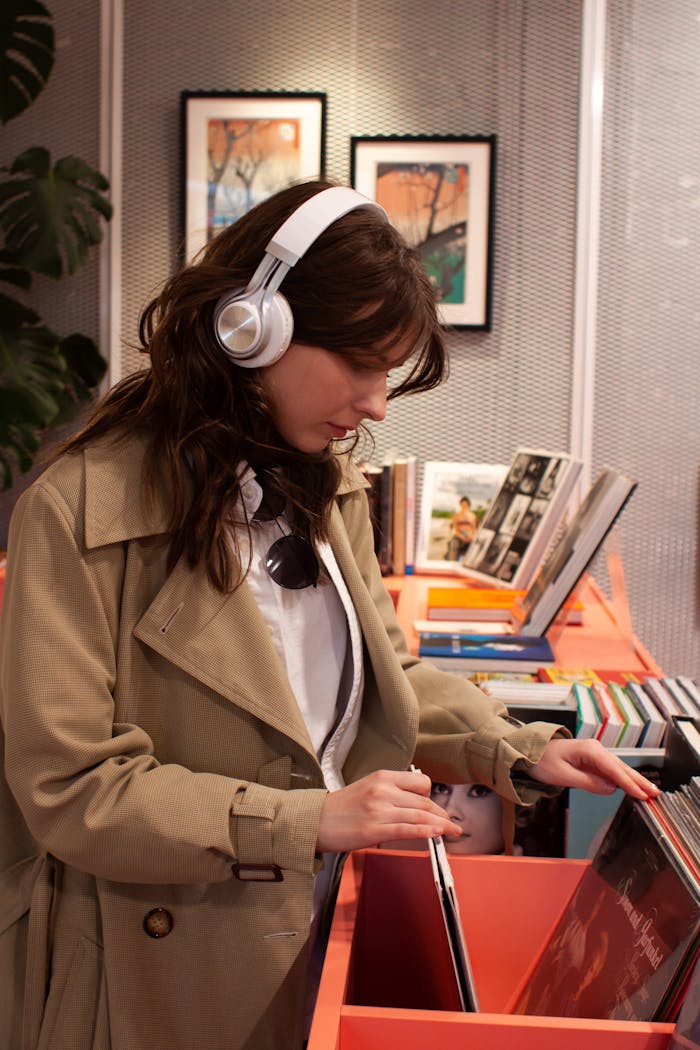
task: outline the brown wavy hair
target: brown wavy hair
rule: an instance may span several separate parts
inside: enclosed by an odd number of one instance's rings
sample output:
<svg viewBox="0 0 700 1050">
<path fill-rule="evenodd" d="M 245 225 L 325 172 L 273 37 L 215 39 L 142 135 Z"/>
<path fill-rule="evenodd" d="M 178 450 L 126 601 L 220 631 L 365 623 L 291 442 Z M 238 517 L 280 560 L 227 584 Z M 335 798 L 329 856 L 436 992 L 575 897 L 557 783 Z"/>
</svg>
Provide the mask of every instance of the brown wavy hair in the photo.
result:
<svg viewBox="0 0 700 1050">
<path fill-rule="evenodd" d="M 334 183 L 317 181 L 294 185 L 268 198 L 214 238 L 192 263 L 179 269 L 144 310 L 139 325 L 140 349 L 150 357 L 150 368 L 127 376 L 106 394 L 87 423 L 60 451 L 75 452 L 100 436 L 120 438 L 138 432 L 148 436 L 144 481 L 148 497 L 154 498 L 157 482 L 166 484 L 169 495 L 169 567 L 184 553 L 191 565 L 203 563 L 211 583 L 223 592 L 237 585 L 246 573 L 231 553 L 226 520 L 239 491 L 239 464 L 249 462 L 258 470 L 277 468 L 297 526 L 301 525 L 314 540 L 323 537 L 341 473 L 333 447 L 319 454 L 300 453 L 280 437 L 258 377 L 259 370 L 238 367 L 223 354 L 213 334 L 213 312 L 218 299 L 232 288 L 246 287 L 276 229 L 306 200 Z M 359 208 L 348 213 L 326 229 L 285 277 L 281 290 L 293 311 L 295 339 L 356 360 L 359 355 L 376 358 L 409 337 L 415 347 L 398 385 L 389 392 L 389 398 L 434 388 L 446 375 L 446 358 L 433 290 L 417 254 L 375 208 Z"/>
</svg>

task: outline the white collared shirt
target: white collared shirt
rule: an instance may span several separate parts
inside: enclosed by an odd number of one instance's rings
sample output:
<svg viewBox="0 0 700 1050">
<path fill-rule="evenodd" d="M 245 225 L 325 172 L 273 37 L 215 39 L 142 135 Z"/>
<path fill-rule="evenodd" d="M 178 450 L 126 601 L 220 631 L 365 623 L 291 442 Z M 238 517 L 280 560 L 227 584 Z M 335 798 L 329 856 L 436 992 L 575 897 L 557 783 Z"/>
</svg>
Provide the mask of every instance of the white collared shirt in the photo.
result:
<svg viewBox="0 0 700 1050">
<path fill-rule="evenodd" d="M 330 545 L 326 542 L 317 543 L 316 551 L 328 578 L 317 585 L 297 590 L 287 589 L 275 583 L 268 574 L 265 564 L 267 550 L 289 529 L 285 519 L 252 522 L 264 494 L 249 466 L 241 475 L 241 496 L 251 528 L 251 551 L 244 531 L 238 536 L 242 558 L 251 557 L 246 581 L 269 628 L 274 646 L 284 667 L 322 769 L 325 786 L 331 791 L 345 787 L 341 769 L 357 734 L 364 680 L 361 630 L 353 603 Z M 334 873 L 335 855 L 324 853 L 324 867 L 315 879 L 310 933 L 311 949 L 305 1011 L 305 1029 L 308 1034 L 316 998 L 322 962 L 321 946 L 317 942 L 318 925 Z"/>
<path fill-rule="evenodd" d="M 315 547 L 327 578 L 314 587 L 292 590 L 280 586 L 271 579 L 265 567 L 267 551 L 288 529 L 285 518 L 254 523 L 251 530 L 250 566 L 246 581 L 269 628 L 274 646 L 287 673 L 289 681 L 323 771 L 325 785 L 332 791 L 343 787 L 342 768 L 357 733 L 363 684 L 362 638 L 355 609 L 330 545 L 324 541 Z M 262 491 L 250 467 L 241 476 L 241 494 L 249 521 L 262 501 Z M 241 535 L 242 556 L 247 557 L 246 537 Z"/>
</svg>

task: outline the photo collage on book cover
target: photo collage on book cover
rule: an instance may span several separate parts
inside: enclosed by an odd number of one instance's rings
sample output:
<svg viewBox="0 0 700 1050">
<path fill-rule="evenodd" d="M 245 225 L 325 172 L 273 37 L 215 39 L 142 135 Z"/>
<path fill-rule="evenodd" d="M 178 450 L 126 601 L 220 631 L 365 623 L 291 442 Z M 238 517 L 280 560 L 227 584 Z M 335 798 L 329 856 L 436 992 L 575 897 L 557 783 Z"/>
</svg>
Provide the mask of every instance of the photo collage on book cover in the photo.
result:
<svg viewBox="0 0 700 1050">
<path fill-rule="evenodd" d="M 568 461 L 562 457 L 523 452 L 516 456 L 501 487 L 465 557 L 465 567 L 490 575 L 506 583 L 512 580 L 556 488 L 560 474 Z"/>
</svg>

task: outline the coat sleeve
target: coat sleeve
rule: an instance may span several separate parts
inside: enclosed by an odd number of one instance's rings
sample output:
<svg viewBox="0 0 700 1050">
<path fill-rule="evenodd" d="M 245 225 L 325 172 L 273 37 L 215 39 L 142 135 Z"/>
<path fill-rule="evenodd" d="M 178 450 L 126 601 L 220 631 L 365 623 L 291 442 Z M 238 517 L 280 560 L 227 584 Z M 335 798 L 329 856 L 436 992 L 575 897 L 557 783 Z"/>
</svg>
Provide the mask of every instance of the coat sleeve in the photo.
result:
<svg viewBox="0 0 700 1050">
<path fill-rule="evenodd" d="M 43 850 L 88 873 L 116 881 L 147 883 L 207 883 L 233 878 L 233 863 L 273 865 L 311 875 L 319 868 L 315 847 L 319 816 L 326 792 L 320 789 L 284 790 L 158 761 L 150 735 L 139 725 L 115 721 L 114 689 L 120 640 L 119 604 L 125 545 L 85 551 L 76 537 L 79 518 L 54 486 L 39 481 L 19 498 L 11 524 L 0 642 L 0 712 L 6 736 L 5 775 L 32 835 Z"/>
<path fill-rule="evenodd" d="M 513 779 L 511 773 L 516 762 L 520 763 L 518 772 L 537 762 L 552 736 L 569 736 L 568 731 L 560 726 L 543 722 L 524 724 L 511 717 L 503 704 L 488 697 L 475 685 L 461 677 L 442 670 L 410 653 L 395 614 L 393 603 L 385 587 L 374 551 L 374 541 L 366 494 L 362 488 L 343 496 L 341 509 L 358 565 L 384 624 L 395 654 L 416 696 L 419 707 L 419 727 L 414 760 L 419 767 L 434 779 L 445 783 L 476 782 L 492 787 L 503 797 L 517 803 L 529 804 L 553 790 L 526 777 Z"/>
</svg>

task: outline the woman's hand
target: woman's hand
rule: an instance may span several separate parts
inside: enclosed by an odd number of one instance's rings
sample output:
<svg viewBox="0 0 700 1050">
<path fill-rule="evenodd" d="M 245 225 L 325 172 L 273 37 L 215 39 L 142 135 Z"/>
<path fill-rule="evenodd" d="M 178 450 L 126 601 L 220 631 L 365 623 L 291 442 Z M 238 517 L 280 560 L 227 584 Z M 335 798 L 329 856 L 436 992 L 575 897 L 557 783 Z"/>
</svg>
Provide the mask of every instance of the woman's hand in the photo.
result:
<svg viewBox="0 0 700 1050">
<path fill-rule="evenodd" d="M 634 798 L 643 799 L 656 796 L 660 790 L 635 769 L 625 764 L 598 741 L 590 739 L 584 740 L 553 738 L 548 744 L 539 762 L 527 771 L 529 775 L 540 782 L 552 785 L 580 788 L 596 794 L 610 794 L 618 787 Z"/>
<path fill-rule="evenodd" d="M 448 819 L 444 810 L 430 800 L 431 782 L 429 776 L 416 772 L 401 772 L 382 770 L 368 775 L 350 786 L 329 793 L 322 808 L 317 843 L 318 852 L 332 851 L 336 852 L 371 847 L 378 843 L 399 840 L 418 840 L 441 835 L 450 838 L 458 838 L 461 830 Z"/>
</svg>

